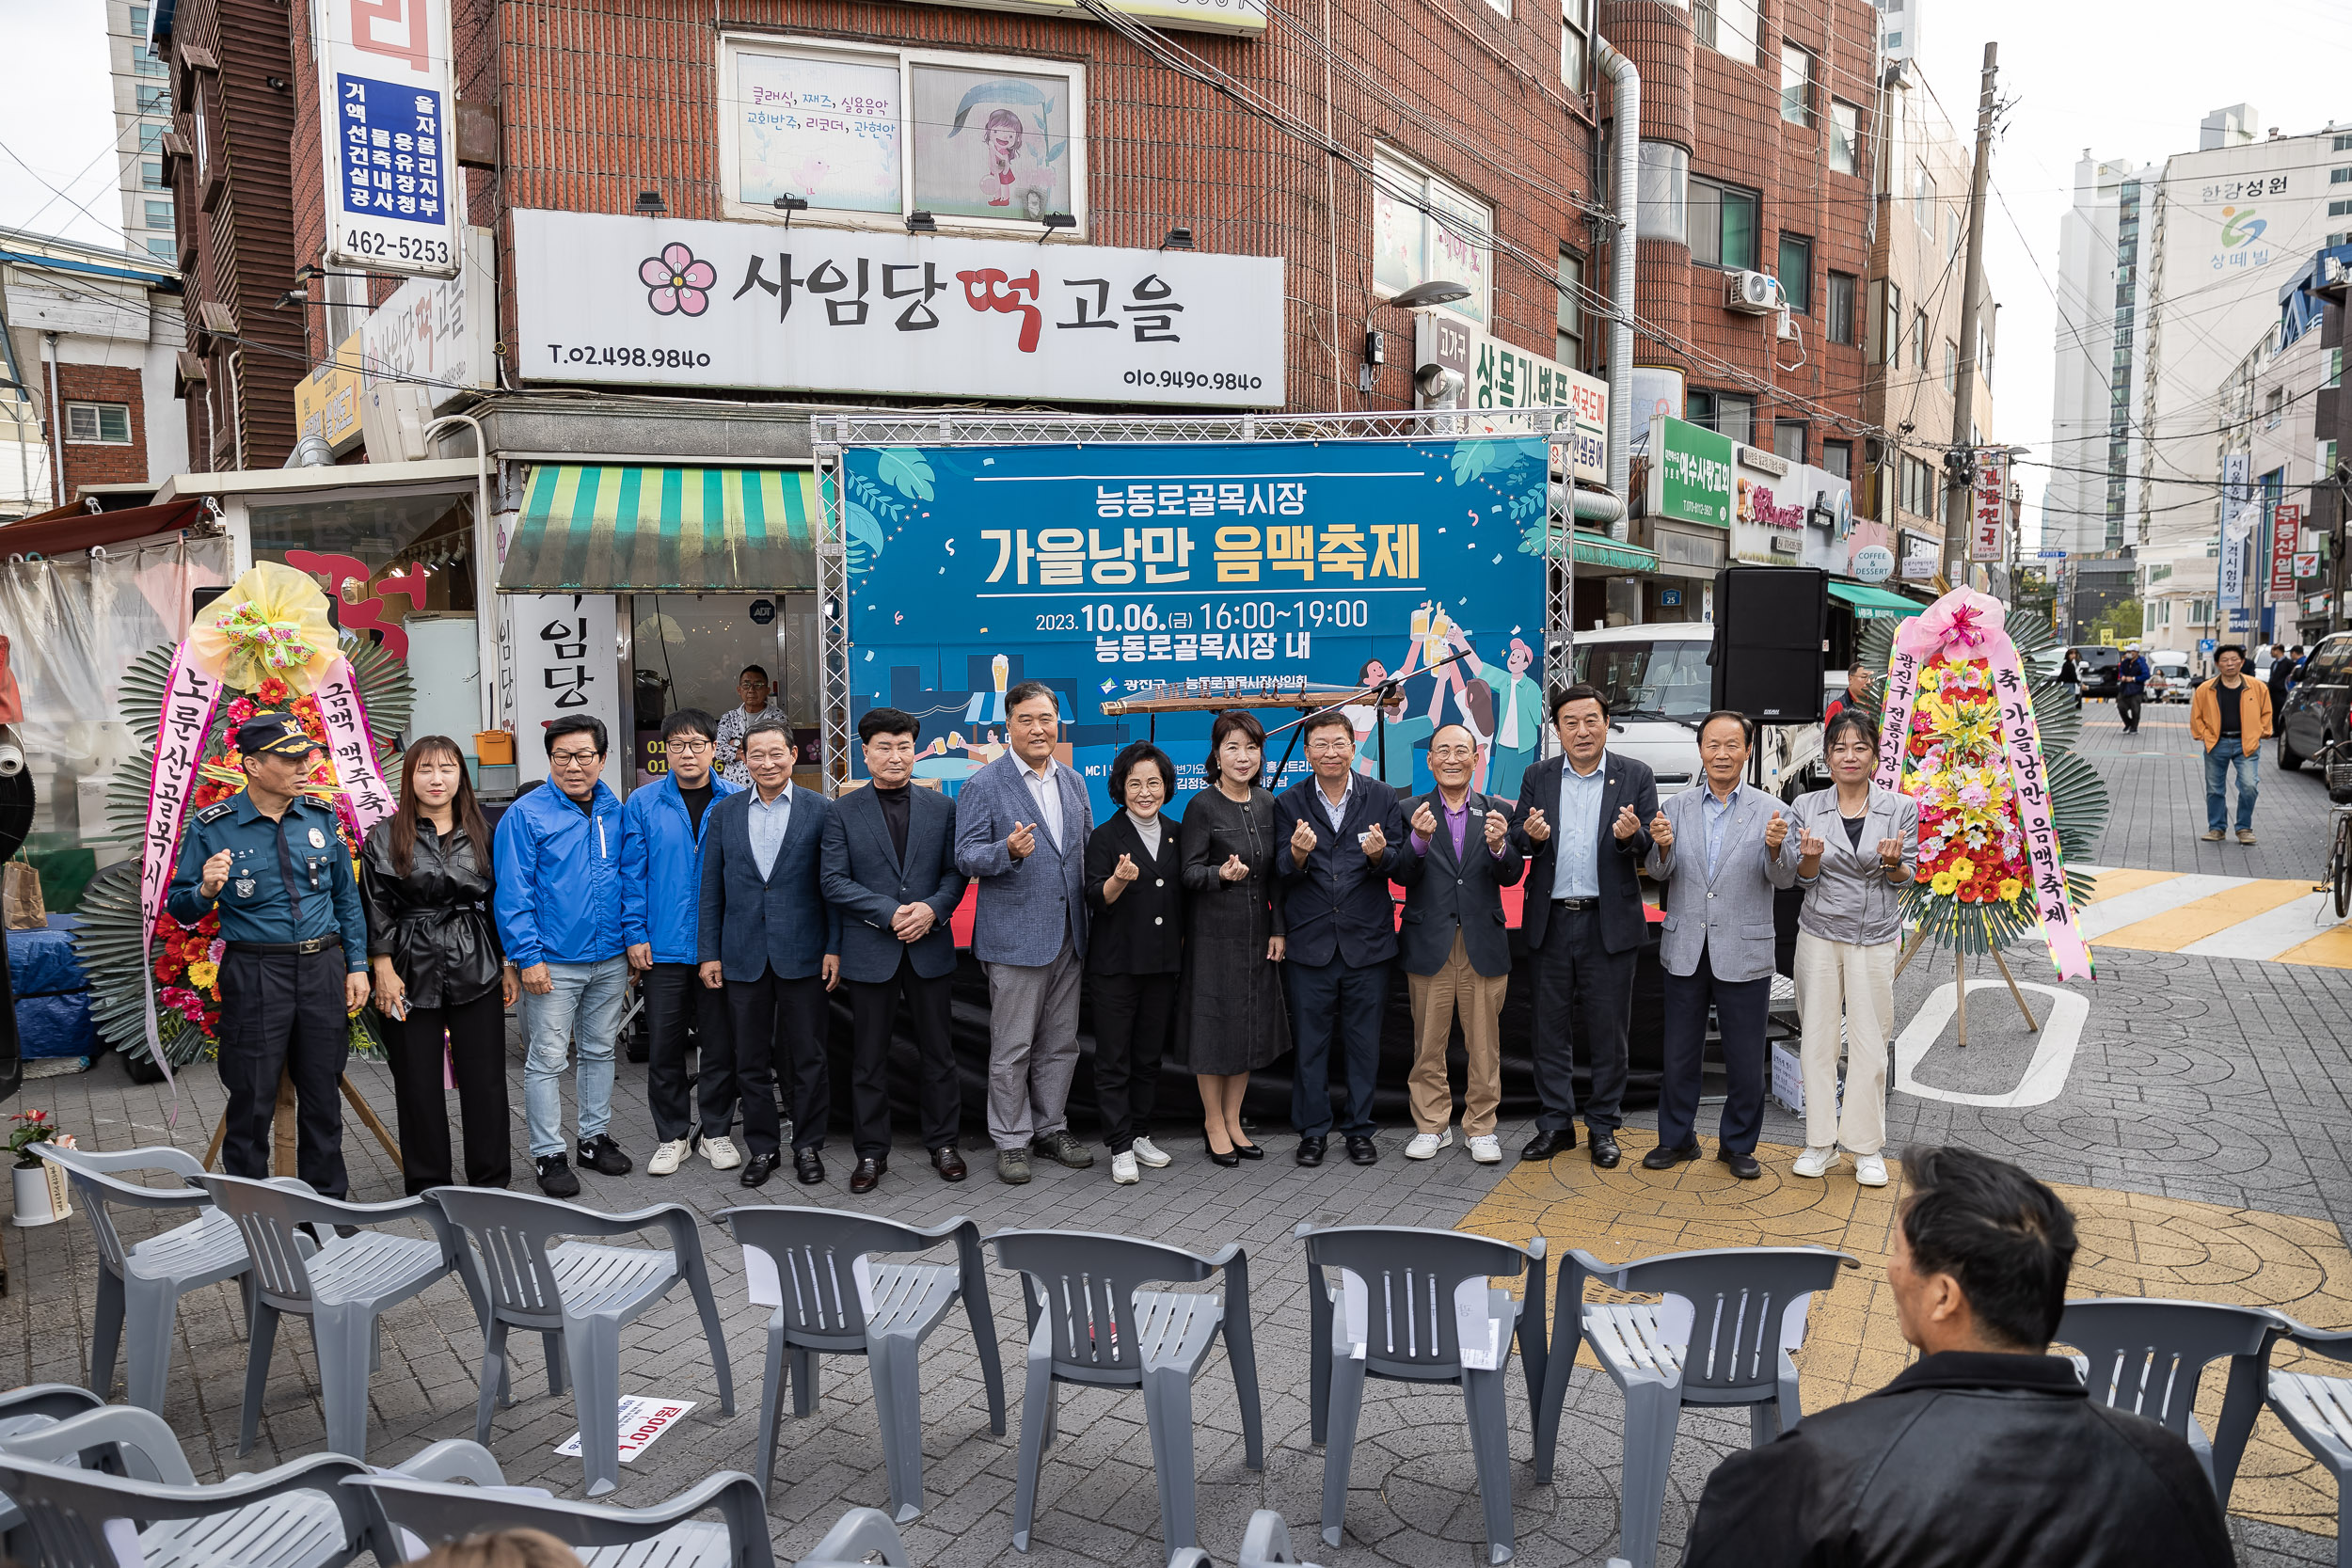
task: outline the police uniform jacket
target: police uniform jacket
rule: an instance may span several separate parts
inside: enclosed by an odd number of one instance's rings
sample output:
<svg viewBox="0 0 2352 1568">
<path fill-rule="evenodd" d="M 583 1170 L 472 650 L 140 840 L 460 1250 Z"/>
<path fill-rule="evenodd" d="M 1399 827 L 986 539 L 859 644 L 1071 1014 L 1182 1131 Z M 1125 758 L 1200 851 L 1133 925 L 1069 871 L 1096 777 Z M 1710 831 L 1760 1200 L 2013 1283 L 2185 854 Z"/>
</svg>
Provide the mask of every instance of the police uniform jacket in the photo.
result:
<svg viewBox="0 0 2352 1568">
<path fill-rule="evenodd" d="M 166 907 L 175 918 L 191 927 L 216 907 L 223 939 L 231 943 L 283 944 L 339 936 L 350 973 L 365 972 L 368 964 L 367 928 L 351 859 L 339 839 L 334 809 L 308 796 L 295 796 L 276 822 L 258 811 L 249 794 L 243 792 L 198 812 L 186 829 Z M 234 855 L 228 879 L 214 898 L 200 892 L 205 862 L 223 849 Z"/>
</svg>

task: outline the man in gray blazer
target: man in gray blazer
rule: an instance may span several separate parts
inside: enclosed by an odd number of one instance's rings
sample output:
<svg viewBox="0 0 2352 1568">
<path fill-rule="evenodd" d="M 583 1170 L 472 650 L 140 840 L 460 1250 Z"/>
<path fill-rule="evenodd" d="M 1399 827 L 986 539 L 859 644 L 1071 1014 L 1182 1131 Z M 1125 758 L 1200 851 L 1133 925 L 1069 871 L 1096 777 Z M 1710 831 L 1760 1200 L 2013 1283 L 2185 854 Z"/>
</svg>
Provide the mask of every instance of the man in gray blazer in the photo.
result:
<svg viewBox="0 0 2352 1568">
<path fill-rule="evenodd" d="M 1775 954 L 1773 891 L 1796 884 L 1797 847 L 1788 816 L 1770 795 L 1740 782 L 1751 751 L 1748 721 L 1737 711 L 1718 710 L 1702 721 L 1698 734 L 1705 785 L 1670 796 L 1650 825 L 1649 872 L 1667 888 L 1661 954 L 1665 970 L 1659 1145 L 1642 1162 L 1656 1171 L 1697 1157 L 1694 1125 L 1700 1096 L 1702 1057 L 1710 1004 L 1719 1018 L 1728 1089 L 1719 1126 L 1719 1157 L 1740 1180 L 1757 1180 L 1761 1169 L 1753 1153 L 1760 1131 L 1766 1079 L 1766 1030 Z"/>
<path fill-rule="evenodd" d="M 860 719 L 859 733 L 871 783 L 836 800 L 827 818 L 822 845 L 822 880 L 827 899 L 842 916 L 842 976 L 849 990 L 853 1022 L 851 1067 L 852 1133 L 857 1164 L 849 1184 L 853 1195 L 871 1192 L 885 1170 L 891 1141 L 886 1064 L 900 994 L 906 994 L 917 1053 L 922 1137 L 937 1173 L 947 1182 L 963 1180 L 967 1171 L 956 1146 L 961 1102 L 951 1035 L 951 991 L 956 955 L 950 919 L 967 883 L 954 861 L 954 805 L 937 791 L 911 785 L 920 721 L 894 707 L 876 707 Z"/>
<path fill-rule="evenodd" d="M 1073 1169 L 1091 1166 L 1094 1154 L 1067 1132 L 1065 1107 L 1078 1054 L 1076 1038 L 1088 916 L 1083 892 L 1083 862 L 1093 825 L 1087 789 L 1072 769 L 1057 763 L 1058 698 L 1043 682 L 1025 681 L 1005 694 L 1009 752 L 971 775 L 957 797 L 956 868 L 978 883 L 972 949 L 990 975 L 991 1054 L 988 1120 L 1002 1181 L 1028 1182 L 1030 1148 Z"/>
</svg>

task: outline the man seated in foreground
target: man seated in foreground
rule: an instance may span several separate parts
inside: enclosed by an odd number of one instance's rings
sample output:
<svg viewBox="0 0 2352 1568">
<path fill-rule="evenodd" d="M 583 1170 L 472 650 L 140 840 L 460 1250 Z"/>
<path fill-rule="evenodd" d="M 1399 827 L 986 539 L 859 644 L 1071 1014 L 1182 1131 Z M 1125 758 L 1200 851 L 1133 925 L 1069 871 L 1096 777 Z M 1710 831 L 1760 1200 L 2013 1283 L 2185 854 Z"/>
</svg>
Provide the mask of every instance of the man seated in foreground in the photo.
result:
<svg viewBox="0 0 2352 1568">
<path fill-rule="evenodd" d="M 1912 1568 L 2226 1568 L 2234 1561 L 2221 1510 L 2187 1444 L 2153 1421 L 2091 1402 L 2070 1359 L 2046 1354 L 2062 1312 L 2076 1240 L 2073 1215 L 2050 1189 L 2016 1167 L 1963 1148 L 1912 1150 L 1902 1171 L 1908 1188 L 1886 1275 L 1903 1337 L 1922 1357 L 1878 1392 L 1813 1415 L 1771 1445 L 1729 1456 L 1710 1474 L 1693 1523 L 1685 1568 L 1761 1568 L 1813 1563 Z"/>
</svg>

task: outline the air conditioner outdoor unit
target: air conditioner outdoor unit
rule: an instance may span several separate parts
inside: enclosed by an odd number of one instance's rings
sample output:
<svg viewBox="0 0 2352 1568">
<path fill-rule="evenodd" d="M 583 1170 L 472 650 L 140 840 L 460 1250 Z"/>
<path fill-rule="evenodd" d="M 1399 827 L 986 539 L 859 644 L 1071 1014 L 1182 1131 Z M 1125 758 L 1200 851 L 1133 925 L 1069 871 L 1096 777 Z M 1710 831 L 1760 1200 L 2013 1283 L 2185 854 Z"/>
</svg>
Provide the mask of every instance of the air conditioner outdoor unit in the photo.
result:
<svg viewBox="0 0 2352 1568">
<path fill-rule="evenodd" d="M 1744 270 L 1727 273 L 1725 308 L 1732 311 L 1748 314 L 1767 314 L 1776 310 L 1781 302 L 1779 286 L 1774 278 L 1759 272 Z"/>
</svg>

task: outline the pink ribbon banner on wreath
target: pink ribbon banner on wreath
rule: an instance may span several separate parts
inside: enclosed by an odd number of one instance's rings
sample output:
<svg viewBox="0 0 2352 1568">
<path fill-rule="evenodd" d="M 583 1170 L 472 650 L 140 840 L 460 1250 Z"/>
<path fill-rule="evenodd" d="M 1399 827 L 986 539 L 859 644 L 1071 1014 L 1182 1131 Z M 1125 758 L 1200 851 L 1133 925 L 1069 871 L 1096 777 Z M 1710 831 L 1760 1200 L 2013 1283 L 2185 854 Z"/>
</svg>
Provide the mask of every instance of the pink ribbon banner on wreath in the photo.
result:
<svg viewBox="0 0 2352 1568">
<path fill-rule="evenodd" d="M 2003 606 L 1990 596 L 1963 587 L 1954 589 L 1898 629 L 1890 669 L 1875 783 L 1883 789 L 1899 789 L 1920 669 L 1940 654 L 1963 659 L 1985 658 L 1998 701 L 1998 720 L 2002 747 L 2014 782 L 2016 803 L 2031 876 L 2026 890 L 2061 979 L 2088 978 L 2091 973 L 2090 958 L 2069 898 L 2045 766 L 2033 716 L 2029 685 L 2015 648 L 2005 630 Z"/>
<path fill-rule="evenodd" d="M 223 689 L 219 682 L 198 668 L 184 641 L 174 654 L 162 704 L 154 766 L 143 834 L 140 909 L 145 1033 L 151 1056 L 163 1071 L 175 1098 L 171 1116 L 176 1122 L 177 1092 L 167 1053 L 162 1049 L 155 1019 L 154 977 L 151 955 L 153 934 L 175 867 L 175 857 L 197 782 L 205 738 Z"/>
<path fill-rule="evenodd" d="M 338 657 L 313 692 L 327 733 L 327 752 L 336 773 L 337 784 L 350 808 L 358 836 L 361 841 L 372 827 L 393 811 L 395 800 L 380 771 L 354 672 L 347 658 Z"/>
</svg>

